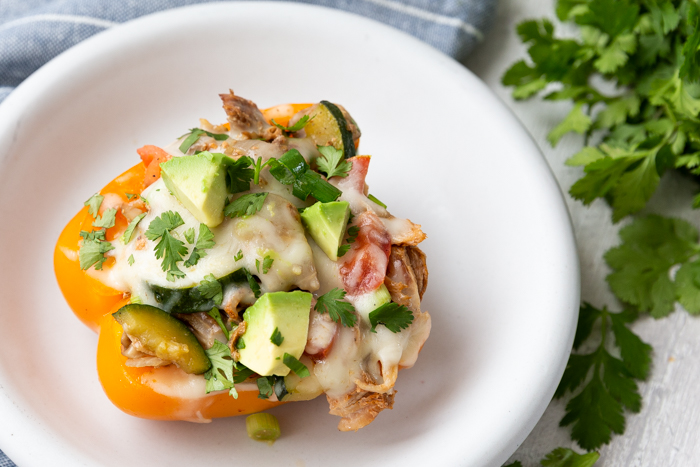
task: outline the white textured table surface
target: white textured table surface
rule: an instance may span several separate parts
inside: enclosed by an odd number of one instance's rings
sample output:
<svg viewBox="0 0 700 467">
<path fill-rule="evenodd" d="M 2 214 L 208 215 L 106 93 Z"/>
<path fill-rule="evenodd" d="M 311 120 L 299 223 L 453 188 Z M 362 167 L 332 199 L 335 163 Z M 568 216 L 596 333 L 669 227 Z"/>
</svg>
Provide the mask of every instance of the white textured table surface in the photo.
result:
<svg viewBox="0 0 700 467">
<path fill-rule="evenodd" d="M 627 428 L 623 436 L 614 436 L 610 444 L 600 449 L 601 459 L 596 466 L 636 466 L 685 467 L 700 465 L 700 319 L 691 317 L 683 310 L 677 309 L 670 317 L 660 320 L 645 317 L 634 324 L 633 330 L 654 348 L 651 378 L 640 385 L 644 406 L 639 414 L 627 414 Z M 498 17 L 485 41 L 466 63 L 513 111 L 539 145 L 564 192 L 581 176 L 581 169 L 564 166 L 564 161 L 582 146 L 582 137 L 567 135 L 555 149 L 546 141 L 546 135 L 567 113 L 571 106 L 565 103 L 552 103 L 536 99 L 518 103 L 510 97 L 510 90 L 500 85 L 500 77 L 513 62 L 527 55 L 515 32 L 515 25 L 526 19 L 546 17 L 554 20 L 554 0 L 500 0 Z M 604 281 L 609 270 L 602 259 L 603 253 L 618 242 L 617 232 L 620 226 L 611 224 L 610 210 L 604 202 L 598 201 L 587 207 L 565 195 L 576 233 L 582 270 L 582 299 L 598 306 L 606 305 L 616 312 L 620 307 Z M 545 453 L 558 446 L 570 447 L 582 451 L 569 438 L 570 429 L 557 426 L 564 413 L 564 402 L 553 401 L 533 431 L 510 460 L 521 460 L 525 467 L 538 465 Z M 690 209 L 692 196 L 697 190 L 697 185 L 674 174 L 665 175 L 647 210 L 658 214 L 681 217 L 700 227 L 700 212 Z"/>
</svg>

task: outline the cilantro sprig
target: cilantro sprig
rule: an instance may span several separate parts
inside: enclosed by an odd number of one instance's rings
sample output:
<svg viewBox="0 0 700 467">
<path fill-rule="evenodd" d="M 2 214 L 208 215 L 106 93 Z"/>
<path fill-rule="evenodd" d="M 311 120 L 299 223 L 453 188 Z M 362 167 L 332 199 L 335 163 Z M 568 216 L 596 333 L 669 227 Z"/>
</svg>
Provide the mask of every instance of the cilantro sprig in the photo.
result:
<svg viewBox="0 0 700 467">
<path fill-rule="evenodd" d="M 157 259 L 163 258 L 162 265 L 162 270 L 167 273 L 167 281 L 173 281 L 179 277 L 184 277 L 185 273 L 178 268 L 177 263 L 183 260 L 183 256 L 189 251 L 183 242 L 173 237 L 170 232 L 176 228 L 184 224 L 184 222 L 180 214 L 174 211 L 166 211 L 160 216 L 155 218 L 150 224 L 145 234 L 148 239 L 154 241 L 159 240 L 155 248 L 155 255 Z"/>
<path fill-rule="evenodd" d="M 551 131 L 548 141 L 555 146 L 566 133 L 573 132 L 585 135 L 586 147 L 567 161 L 569 165 L 584 167 L 584 175 L 570 189 L 571 196 L 587 204 L 598 198 L 606 199 L 613 209 L 614 223 L 642 209 L 655 191 L 666 170 L 677 169 L 700 176 L 700 84 L 700 55 L 697 50 L 700 43 L 699 10 L 697 3 L 691 0 L 669 1 L 618 1 L 598 0 L 582 1 L 560 0 L 557 5 L 557 15 L 560 21 L 574 23 L 579 27 L 580 39 L 555 37 L 553 24 L 547 19 L 526 21 L 518 25 L 518 34 L 528 46 L 529 61 L 517 61 L 503 76 L 503 85 L 514 87 L 513 95 L 517 99 L 526 99 L 546 90 L 545 99 L 571 101 L 573 108 L 564 120 Z M 616 89 L 612 93 L 601 89 Z M 695 204 L 700 207 L 700 195 Z"/>
<path fill-rule="evenodd" d="M 79 261 L 81 270 L 86 270 L 93 266 L 97 270 L 101 270 L 106 259 L 105 254 L 114 249 L 113 245 L 105 239 L 105 230 L 98 230 L 90 232 L 81 231 L 80 235 L 83 239 L 79 251 Z"/>
<path fill-rule="evenodd" d="M 343 300 L 347 292 L 338 288 L 334 288 L 325 294 L 319 296 L 314 308 L 320 314 L 328 313 L 332 320 L 347 327 L 353 327 L 357 319 L 353 305 Z"/>
<path fill-rule="evenodd" d="M 306 200 L 309 195 L 322 202 L 328 202 L 335 201 L 342 193 L 342 192 L 322 178 L 319 174 L 313 171 L 307 163 L 299 151 L 295 149 L 290 149 L 278 159 L 271 159 L 267 162 L 270 166 L 270 174 L 283 184 L 292 186 L 293 195 L 302 200 Z"/>
<path fill-rule="evenodd" d="M 591 450 L 609 442 L 613 433 L 621 434 L 625 428 L 624 409 L 637 413 L 641 408 L 641 399 L 636 382 L 646 379 L 649 373 L 652 349 L 630 330 L 628 325 L 636 319 L 636 311 L 629 310 L 613 314 L 606 308 L 598 309 L 585 302 L 581 308 L 573 348 L 577 351 L 594 334 L 599 343 L 593 351 L 585 354 L 572 353 L 561 381 L 555 393 L 555 398 L 560 398 L 568 392 L 576 395 L 566 405 L 566 413 L 560 424 L 564 426 L 572 425 L 571 437 L 584 449 Z M 608 350 L 613 345 L 612 338 L 619 354 L 619 358 Z"/>
</svg>

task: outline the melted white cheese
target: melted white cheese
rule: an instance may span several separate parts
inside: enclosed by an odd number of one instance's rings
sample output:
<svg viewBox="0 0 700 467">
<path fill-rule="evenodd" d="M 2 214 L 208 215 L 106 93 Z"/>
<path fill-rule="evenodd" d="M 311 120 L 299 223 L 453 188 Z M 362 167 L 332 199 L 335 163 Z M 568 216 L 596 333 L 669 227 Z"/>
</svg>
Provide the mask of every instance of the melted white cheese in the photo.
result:
<svg viewBox="0 0 700 467">
<path fill-rule="evenodd" d="M 226 219 L 213 230 L 215 244 L 195 266 L 187 268 L 177 263 L 186 276 L 170 282 L 161 266 L 162 260 L 155 257 L 154 249 L 156 242 L 147 239 L 144 234 L 153 220 L 167 211 L 177 211 L 185 223 L 171 232 L 173 236 L 185 242 L 184 232 L 192 227 L 198 233 L 199 223 L 169 191 L 161 179 L 151 185 L 140 195 L 148 202 L 149 211 L 138 225 L 130 242 L 126 245 L 117 239 L 112 243 L 115 249 L 107 254 L 115 258 L 115 265 L 102 271 L 91 269 L 90 273 L 111 287 L 131 294 L 143 303 L 158 306 L 149 284 L 172 288 L 196 287 L 209 273 L 220 278 L 244 267 L 260 278 L 262 292 L 284 291 L 297 288 L 313 292 L 316 298 L 334 288 L 343 288 L 338 263 L 331 261 L 304 231 L 296 209 L 311 204 L 293 196 L 291 188 L 278 182 L 265 168 L 260 175 L 260 184 L 252 186 L 250 192 L 269 192 L 264 205 L 258 213 L 242 218 Z M 355 389 L 355 383 L 365 372 L 381 383 L 380 365 L 385 369 L 401 364 L 411 366 L 420 347 L 427 337 L 430 323 L 410 327 L 400 333 L 393 333 L 383 326 L 378 326 L 376 333 L 371 333 L 366 311 L 353 329 L 340 326 L 328 352 L 314 367 L 314 373 L 325 392 L 332 398 L 339 398 Z M 162 394 L 180 399 L 185 403 L 205 397 L 205 380 L 200 376 L 186 374 L 174 366 L 156 369 L 143 375 L 142 382 Z M 305 139 L 289 139 L 286 147 L 257 140 L 225 141 L 210 152 L 223 152 L 233 157 L 246 155 L 255 160 L 281 157 L 288 148 L 296 148 L 310 162 L 319 155 L 313 141 Z M 411 226 L 410 221 L 392 218 L 386 210 L 341 181 L 338 185 L 344 189 L 340 199 L 349 202 L 352 213 L 358 215 L 367 210 L 375 211 L 392 237 Z M 225 290 L 224 303 L 241 300 L 250 301 L 250 291 L 231 286 Z M 256 260 L 261 263 L 265 255 L 275 259 L 267 275 L 257 271 Z M 182 156 L 178 141 L 165 148 L 174 157 Z M 258 390 L 254 384 L 237 385 L 238 390 Z M 346 297 L 352 302 L 367 301 L 368 296 Z M 244 255 L 239 261 L 233 259 L 240 250 Z M 193 246 L 186 244 L 189 257 Z M 202 417 L 191 421 L 207 422 Z M 128 260 L 133 255 L 133 265 L 129 265 Z"/>
</svg>

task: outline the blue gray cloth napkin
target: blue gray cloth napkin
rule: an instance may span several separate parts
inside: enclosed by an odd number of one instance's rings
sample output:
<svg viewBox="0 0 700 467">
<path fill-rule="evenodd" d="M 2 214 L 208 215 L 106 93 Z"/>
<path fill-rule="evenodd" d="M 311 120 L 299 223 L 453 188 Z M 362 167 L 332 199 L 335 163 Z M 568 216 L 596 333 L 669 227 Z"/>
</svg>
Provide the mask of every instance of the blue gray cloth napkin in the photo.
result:
<svg viewBox="0 0 700 467">
<path fill-rule="evenodd" d="M 45 63 L 70 47 L 95 34 L 129 20 L 158 11 L 198 3 L 208 3 L 210 0 L 0 0 L 0 102 L 6 97 L 26 78 Z M 339 9 L 362 15 L 385 23 L 409 33 L 433 46 L 444 53 L 460 61 L 483 39 L 483 35 L 490 22 L 494 18 L 497 0 L 301 0 L 301 2 Z M 14 463 L 0 451 L 0 467 L 15 467 Z"/>
</svg>

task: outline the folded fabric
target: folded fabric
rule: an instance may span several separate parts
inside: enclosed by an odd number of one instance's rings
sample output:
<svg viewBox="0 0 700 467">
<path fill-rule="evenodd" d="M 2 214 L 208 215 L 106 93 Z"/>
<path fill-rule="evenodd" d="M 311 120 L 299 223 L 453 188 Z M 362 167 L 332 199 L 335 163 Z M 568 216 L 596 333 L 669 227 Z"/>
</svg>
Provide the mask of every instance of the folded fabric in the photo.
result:
<svg viewBox="0 0 700 467">
<path fill-rule="evenodd" d="M 0 101 L 33 72 L 62 52 L 92 35 L 131 19 L 158 11 L 198 3 L 207 3 L 212 0 L 147 0 L 126 2 L 109 0 L 1 0 L 0 5 Z M 301 3 L 320 5 L 356 13 L 388 24 L 411 34 L 457 60 L 463 60 L 482 38 L 485 30 L 494 16 L 497 0 L 302 0 Z M 0 467 L 15 467 L 14 463 L 0 451 Z"/>
</svg>

